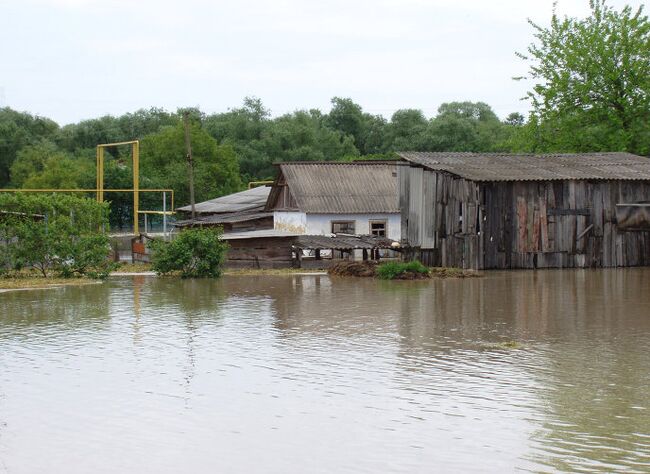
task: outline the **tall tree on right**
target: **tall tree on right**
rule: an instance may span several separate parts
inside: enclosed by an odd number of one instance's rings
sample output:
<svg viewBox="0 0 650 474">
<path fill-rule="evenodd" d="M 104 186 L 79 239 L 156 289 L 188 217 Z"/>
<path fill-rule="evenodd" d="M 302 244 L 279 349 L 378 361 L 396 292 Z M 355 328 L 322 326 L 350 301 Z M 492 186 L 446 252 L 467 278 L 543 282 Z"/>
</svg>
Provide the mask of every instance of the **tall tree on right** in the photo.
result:
<svg viewBox="0 0 650 474">
<path fill-rule="evenodd" d="M 650 22 L 640 6 L 635 11 L 629 5 L 618 11 L 607 5 L 605 0 L 590 0 L 591 15 L 583 19 L 564 17 L 560 18 L 554 9 L 550 26 L 545 28 L 529 20 L 535 31 L 535 41 L 529 46 L 527 54 L 517 54 L 529 63 L 529 78 L 535 83 L 528 95 L 533 107 L 532 117 L 523 135 L 528 143 L 522 147 L 534 151 L 601 151 L 624 150 L 640 154 L 650 154 Z"/>
</svg>

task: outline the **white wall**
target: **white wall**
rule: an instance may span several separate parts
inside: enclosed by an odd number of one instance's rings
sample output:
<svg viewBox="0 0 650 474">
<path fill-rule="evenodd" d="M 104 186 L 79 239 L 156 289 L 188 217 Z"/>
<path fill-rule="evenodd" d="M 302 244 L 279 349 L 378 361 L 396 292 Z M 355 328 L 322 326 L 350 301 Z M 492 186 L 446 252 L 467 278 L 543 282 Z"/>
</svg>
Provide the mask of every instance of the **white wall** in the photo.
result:
<svg viewBox="0 0 650 474">
<path fill-rule="evenodd" d="M 274 228 L 297 233 L 313 235 L 322 235 L 331 233 L 331 221 L 355 221 L 355 230 L 356 234 L 370 234 L 370 220 L 387 220 L 388 232 L 387 237 L 393 240 L 399 241 L 401 237 L 401 217 L 399 213 L 381 214 L 307 214 L 299 212 L 274 211 Z"/>
</svg>

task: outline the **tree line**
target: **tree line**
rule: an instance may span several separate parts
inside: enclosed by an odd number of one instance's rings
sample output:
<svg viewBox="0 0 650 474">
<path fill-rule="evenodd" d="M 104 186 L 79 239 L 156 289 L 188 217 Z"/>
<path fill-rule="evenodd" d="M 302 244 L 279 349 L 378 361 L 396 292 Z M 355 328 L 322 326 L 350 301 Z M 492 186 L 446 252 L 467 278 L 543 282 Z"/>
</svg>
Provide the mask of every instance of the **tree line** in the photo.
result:
<svg viewBox="0 0 650 474">
<path fill-rule="evenodd" d="M 328 114 L 317 109 L 301 110 L 274 117 L 259 98 L 245 98 L 242 105 L 223 113 L 207 114 L 196 108 L 191 110 L 191 136 L 195 162 L 196 200 L 200 201 L 242 189 L 248 181 L 273 178 L 275 172 L 273 163 L 281 161 L 319 160 L 392 159 L 395 151 L 550 152 L 627 151 L 643 155 L 650 155 L 650 23 L 642 8 L 635 10 L 628 6 L 616 11 L 603 0 L 590 0 L 591 14 L 585 18 L 560 17 L 554 10 L 549 27 L 531 23 L 534 39 L 526 52 L 518 54 L 528 66 L 530 114 L 526 117 L 516 112 L 500 119 L 488 104 L 481 102 L 453 102 L 442 104 L 433 118 L 416 109 L 401 109 L 388 118 L 366 112 L 350 98 L 333 97 Z M 179 206 L 189 201 L 183 131 L 181 116 L 186 109 L 171 112 L 156 108 L 83 121 L 61 127 L 52 120 L 3 107 L 0 111 L 0 187 L 43 188 L 95 188 L 95 148 L 96 144 L 141 139 L 141 187 L 174 188 Z M 131 188 L 131 165 L 128 147 L 107 150 L 105 187 Z M 128 222 L 130 196 L 113 194 L 112 223 Z"/>
</svg>

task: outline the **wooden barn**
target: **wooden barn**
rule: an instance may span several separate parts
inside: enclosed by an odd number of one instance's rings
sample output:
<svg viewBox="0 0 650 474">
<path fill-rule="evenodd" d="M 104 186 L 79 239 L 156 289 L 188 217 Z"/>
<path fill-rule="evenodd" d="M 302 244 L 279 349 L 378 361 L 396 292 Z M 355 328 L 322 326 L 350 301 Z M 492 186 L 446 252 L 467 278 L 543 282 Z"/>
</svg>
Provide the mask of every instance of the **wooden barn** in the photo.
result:
<svg viewBox="0 0 650 474">
<path fill-rule="evenodd" d="M 638 266 L 650 264 L 650 159 L 626 153 L 608 153 L 529 155 L 470 153 L 433 153 L 405 152 L 399 154 L 406 165 L 398 167 L 401 216 L 402 244 L 410 247 L 409 254 L 429 265 L 481 269 L 594 267 Z"/>
</svg>

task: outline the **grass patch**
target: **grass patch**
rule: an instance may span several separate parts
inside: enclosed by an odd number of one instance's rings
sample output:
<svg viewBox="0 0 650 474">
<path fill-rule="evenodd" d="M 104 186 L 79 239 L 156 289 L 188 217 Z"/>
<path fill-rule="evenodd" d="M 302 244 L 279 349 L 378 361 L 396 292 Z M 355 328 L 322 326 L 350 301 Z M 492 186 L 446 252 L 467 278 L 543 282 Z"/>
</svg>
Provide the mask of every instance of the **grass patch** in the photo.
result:
<svg viewBox="0 0 650 474">
<path fill-rule="evenodd" d="M 21 271 L 16 271 L 0 276 L 0 291 L 32 289 L 42 289 L 63 286 L 77 286 L 89 284 L 98 282 L 96 280 L 92 280 L 88 278 L 78 277 L 70 278 L 48 277 L 43 277 L 40 272 L 29 270 L 23 270 Z"/>
<path fill-rule="evenodd" d="M 409 262 L 390 262 L 378 265 L 376 270 L 376 274 L 378 278 L 386 280 L 403 279 L 408 279 L 408 280 L 429 278 L 430 272 L 428 268 L 418 261 L 413 261 Z"/>
<path fill-rule="evenodd" d="M 126 273 L 133 273 L 152 272 L 151 264 L 147 263 L 133 263 L 121 262 L 118 267 L 114 270 L 115 272 Z"/>
</svg>

